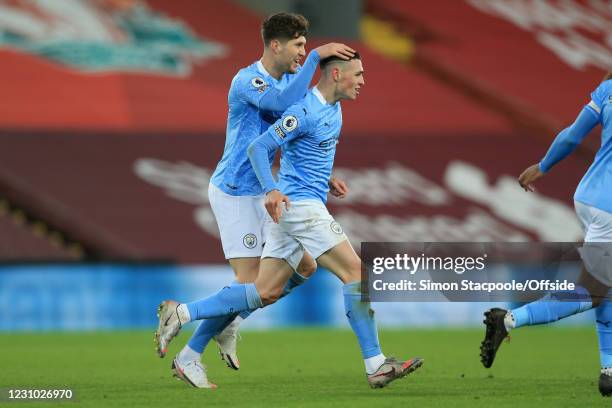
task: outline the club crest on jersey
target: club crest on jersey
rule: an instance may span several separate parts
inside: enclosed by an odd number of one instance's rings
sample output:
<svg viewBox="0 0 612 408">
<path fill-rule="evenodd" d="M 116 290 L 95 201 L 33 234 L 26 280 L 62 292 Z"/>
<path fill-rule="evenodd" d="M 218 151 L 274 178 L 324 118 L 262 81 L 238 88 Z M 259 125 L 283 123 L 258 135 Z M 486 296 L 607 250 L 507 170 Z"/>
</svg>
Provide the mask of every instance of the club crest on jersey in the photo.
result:
<svg viewBox="0 0 612 408">
<path fill-rule="evenodd" d="M 335 233 L 339 235 L 343 233 L 343 232 L 342 228 L 338 222 L 334 221 L 330 223 L 330 229 Z"/>
<path fill-rule="evenodd" d="M 298 120 L 295 116 L 291 115 L 284 117 L 282 121 L 282 127 L 288 132 L 290 132 L 296 129 L 298 125 Z"/>
<path fill-rule="evenodd" d="M 247 233 L 243 238 L 243 243 L 246 248 L 251 249 L 255 248 L 257 244 L 257 238 L 254 234 L 250 233 Z"/>
</svg>

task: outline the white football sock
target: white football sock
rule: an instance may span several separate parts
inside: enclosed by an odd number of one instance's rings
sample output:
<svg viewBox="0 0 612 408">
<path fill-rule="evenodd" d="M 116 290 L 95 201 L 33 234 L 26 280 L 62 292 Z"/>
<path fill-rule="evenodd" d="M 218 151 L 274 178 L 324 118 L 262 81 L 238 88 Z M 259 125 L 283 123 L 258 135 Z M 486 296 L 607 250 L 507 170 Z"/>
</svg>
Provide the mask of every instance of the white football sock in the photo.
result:
<svg viewBox="0 0 612 408">
<path fill-rule="evenodd" d="M 181 325 L 183 325 L 190 322 L 191 320 L 190 314 L 188 308 L 186 304 L 180 304 L 177 308 L 177 314 Z"/>
<path fill-rule="evenodd" d="M 601 374 L 606 374 L 604 375 L 612 376 L 612 367 L 602 367 L 601 370 Z"/>
<path fill-rule="evenodd" d="M 386 357 L 382 353 L 375 356 L 365 359 L 364 360 L 365 368 L 368 375 L 375 373 L 385 361 Z"/>
<path fill-rule="evenodd" d="M 201 354 L 197 352 L 192 349 L 187 345 L 185 345 L 185 346 L 178 355 L 178 360 L 180 365 L 183 366 L 192 361 L 200 361 L 201 357 Z"/>
<path fill-rule="evenodd" d="M 515 326 L 516 325 L 514 316 L 511 311 L 508 311 L 505 316 L 504 319 L 504 324 L 507 332 L 510 332 Z"/>
</svg>

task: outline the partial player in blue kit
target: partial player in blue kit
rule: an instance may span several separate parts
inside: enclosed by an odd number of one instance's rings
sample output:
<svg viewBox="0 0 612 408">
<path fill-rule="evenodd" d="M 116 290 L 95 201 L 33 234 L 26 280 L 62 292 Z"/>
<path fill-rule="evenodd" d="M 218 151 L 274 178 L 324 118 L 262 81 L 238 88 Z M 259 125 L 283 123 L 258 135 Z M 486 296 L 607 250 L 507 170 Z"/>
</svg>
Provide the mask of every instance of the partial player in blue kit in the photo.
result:
<svg viewBox="0 0 612 408">
<path fill-rule="evenodd" d="M 171 324 L 177 326 L 193 320 L 212 318 L 246 310 L 254 310 L 273 303 L 283 294 L 280 290 L 292 276 L 293 270 L 288 260 L 307 251 L 324 267 L 339 277 L 342 282 L 346 315 L 360 345 L 368 382 L 373 389 L 383 387 L 395 379 L 402 378 L 422 365 L 423 359 L 417 358 L 402 361 L 383 355 L 379 342 L 373 311 L 367 301 L 362 302 L 361 283 L 361 262 L 340 226 L 329 213 L 325 205 L 334 158 L 342 123 L 340 99 L 356 99 L 360 89 L 364 85 L 363 68 L 359 55 L 355 54 L 348 62 L 335 57 L 321 60 L 322 74 L 320 82 L 299 102 L 291 107 L 260 137 L 250 145 L 248 153 L 259 180 L 266 194 L 265 206 L 273 221 L 263 252 L 259 274 L 255 282 L 227 287 L 210 297 L 194 302 L 179 305 Z M 273 178 L 268 161 L 269 154 L 280 147 L 282 152 L 278 185 Z"/>
<path fill-rule="evenodd" d="M 271 222 L 263 206 L 263 192 L 249 161 L 246 152 L 248 145 L 274 122 L 286 108 L 304 96 L 321 59 L 331 56 L 347 59 L 353 55 L 353 50 L 344 44 L 330 43 L 314 49 L 300 68 L 299 63 L 305 55 L 305 48 L 308 23 L 304 17 L 296 14 L 278 13 L 267 18 L 262 24 L 261 34 L 264 45 L 264 52 L 260 60 L 239 71 L 232 81 L 228 96 L 228 115 L 225 145 L 223 155 L 214 172 L 209 187 L 209 201 L 218 225 L 224 253 L 236 275 L 237 283 L 253 282 L 257 276 L 262 249 Z M 201 363 L 201 356 L 208 342 L 214 338 L 217 342 L 222 357 L 230 368 L 239 369 L 239 361 L 236 354 L 237 331 L 240 322 L 250 314 L 249 309 L 238 313 L 202 321 L 187 344 L 175 358 L 172 367 L 176 376 L 195 387 L 214 388 L 207 378 L 205 368 Z M 176 314 L 177 302 L 163 301 L 158 310 L 159 324 L 155 338 L 159 357 L 165 356 L 169 342 L 178 332 L 174 333 L 167 328 L 168 319 Z M 279 289 L 284 295 L 303 282 L 316 270 L 316 263 L 309 254 L 304 253 L 289 260 L 294 272 L 288 282 Z M 340 180 L 331 180 L 337 194 L 346 192 L 346 185 Z M 270 166 L 274 157 L 273 151 L 267 158 Z"/>
<path fill-rule="evenodd" d="M 549 323 L 590 309 L 595 308 L 601 366 L 599 389 L 603 396 L 612 396 L 612 305 L 609 301 L 609 290 L 612 285 L 612 265 L 607 254 L 612 252 L 612 71 L 591 95 L 591 100 L 582 110 L 573 124 L 558 134 L 542 161 L 529 167 L 519 176 L 519 183 L 527 191 L 534 191 L 532 184 L 549 172 L 554 165 L 572 153 L 587 135 L 598 125 L 602 126 L 601 146 L 588 170 L 583 177 L 575 192 L 574 199 L 576 212 L 585 233 L 584 244 L 580 251 L 584 266 L 581 276 L 575 290 L 551 293 L 539 300 L 509 311 L 497 307 L 485 313 L 486 334 L 481 346 L 481 361 L 488 369 L 493 363 L 499 346 L 510 330 L 523 326 Z"/>
</svg>

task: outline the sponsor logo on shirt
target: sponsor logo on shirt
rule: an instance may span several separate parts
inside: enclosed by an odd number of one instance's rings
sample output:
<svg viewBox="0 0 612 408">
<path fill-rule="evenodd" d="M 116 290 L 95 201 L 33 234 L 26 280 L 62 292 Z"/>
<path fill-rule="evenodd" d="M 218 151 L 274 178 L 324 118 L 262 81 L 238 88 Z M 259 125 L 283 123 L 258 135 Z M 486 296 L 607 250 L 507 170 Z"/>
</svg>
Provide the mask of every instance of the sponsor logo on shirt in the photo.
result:
<svg viewBox="0 0 612 408">
<path fill-rule="evenodd" d="M 329 149 L 333 147 L 337 144 L 337 139 L 336 137 L 332 137 L 319 143 L 319 147 L 325 149 Z"/>
</svg>

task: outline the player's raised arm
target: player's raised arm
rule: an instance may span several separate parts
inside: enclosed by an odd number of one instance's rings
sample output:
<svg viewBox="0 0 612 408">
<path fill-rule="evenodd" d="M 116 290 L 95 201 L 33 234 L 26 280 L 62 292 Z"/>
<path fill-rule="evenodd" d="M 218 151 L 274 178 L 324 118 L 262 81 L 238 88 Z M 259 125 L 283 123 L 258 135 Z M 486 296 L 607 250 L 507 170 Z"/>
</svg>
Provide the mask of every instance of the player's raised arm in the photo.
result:
<svg viewBox="0 0 612 408">
<path fill-rule="evenodd" d="M 261 98 L 259 102 L 259 109 L 273 111 L 283 111 L 303 97 L 307 91 L 310 83 L 315 73 L 321 57 L 316 50 L 312 50 L 308 56 L 301 69 L 295 76 L 287 87 L 282 90 L 272 87 Z"/>
<path fill-rule="evenodd" d="M 283 111 L 303 97 L 307 91 L 316 71 L 317 66 L 321 60 L 333 56 L 347 60 L 351 58 L 356 51 L 344 44 L 338 43 L 329 43 L 312 50 L 309 54 L 301 69 L 295 76 L 287 87 L 282 90 L 272 87 L 263 95 L 259 101 L 259 108 L 263 110 L 278 111 Z"/>
</svg>

